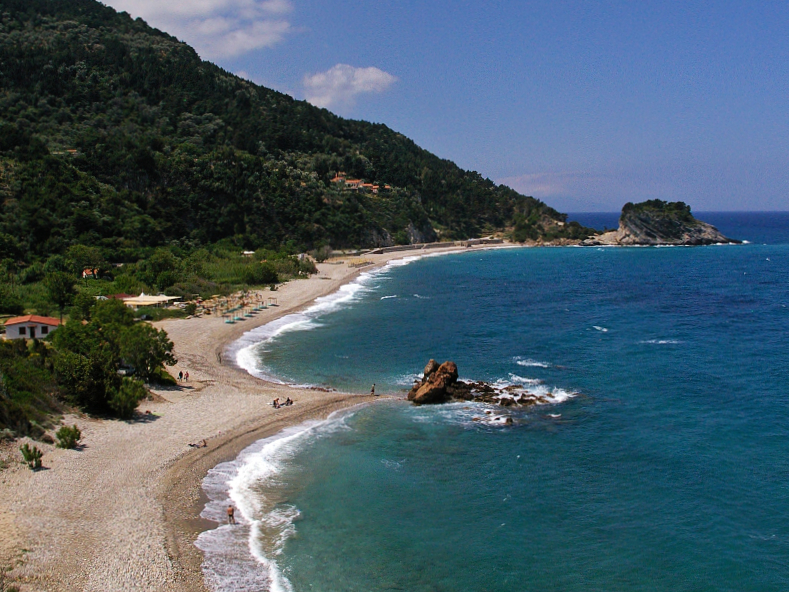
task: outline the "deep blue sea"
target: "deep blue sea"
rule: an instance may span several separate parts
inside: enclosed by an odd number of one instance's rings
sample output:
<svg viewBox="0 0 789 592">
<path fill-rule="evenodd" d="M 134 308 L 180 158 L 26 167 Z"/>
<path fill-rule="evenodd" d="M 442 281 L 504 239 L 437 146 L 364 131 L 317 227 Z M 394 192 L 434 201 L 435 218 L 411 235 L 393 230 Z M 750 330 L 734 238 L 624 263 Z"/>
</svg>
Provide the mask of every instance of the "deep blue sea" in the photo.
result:
<svg viewBox="0 0 789 592">
<path fill-rule="evenodd" d="M 203 515 L 218 518 L 229 497 L 239 509 L 242 527 L 220 527 L 201 535 L 198 545 L 206 551 L 205 571 L 216 590 L 372 591 L 447 592 L 476 591 L 789 591 L 789 213 L 702 213 L 697 215 L 746 245 L 684 248 L 523 248 L 408 259 L 369 274 L 301 315 L 289 317 L 256 332 L 239 345 L 239 361 L 255 373 L 299 384 L 313 384 L 358 392 L 404 394 L 429 358 L 456 361 L 462 378 L 523 385 L 557 402 L 521 411 L 469 403 L 416 408 L 401 400 L 371 405 L 264 440 L 210 472 L 204 486 L 212 500 Z M 577 214 L 570 217 L 590 226 L 615 228 L 618 214 Z M 514 426 L 500 426 L 491 417 L 512 414 Z"/>
</svg>

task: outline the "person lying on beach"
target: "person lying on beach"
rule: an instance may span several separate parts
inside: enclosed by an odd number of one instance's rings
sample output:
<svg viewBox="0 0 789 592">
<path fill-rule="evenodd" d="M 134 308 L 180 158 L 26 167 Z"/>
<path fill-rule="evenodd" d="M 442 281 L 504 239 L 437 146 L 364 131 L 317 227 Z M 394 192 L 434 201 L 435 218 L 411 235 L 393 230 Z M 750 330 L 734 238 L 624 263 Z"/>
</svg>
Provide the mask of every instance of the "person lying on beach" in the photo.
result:
<svg viewBox="0 0 789 592">
<path fill-rule="evenodd" d="M 191 447 L 198 448 L 203 448 L 207 447 L 207 443 L 205 439 L 204 438 L 201 442 L 197 443 L 189 443 L 190 448 Z"/>
</svg>

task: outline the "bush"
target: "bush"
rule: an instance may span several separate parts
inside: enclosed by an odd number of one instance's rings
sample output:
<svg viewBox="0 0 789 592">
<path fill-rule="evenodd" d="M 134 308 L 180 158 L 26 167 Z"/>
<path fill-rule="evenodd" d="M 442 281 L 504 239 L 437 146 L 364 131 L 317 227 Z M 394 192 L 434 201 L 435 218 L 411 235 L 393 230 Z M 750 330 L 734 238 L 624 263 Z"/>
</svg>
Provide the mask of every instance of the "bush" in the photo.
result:
<svg viewBox="0 0 789 592">
<path fill-rule="evenodd" d="M 196 311 L 197 307 L 197 305 L 193 302 L 191 302 L 186 304 L 184 308 L 184 312 L 188 315 L 194 315 Z"/>
<path fill-rule="evenodd" d="M 16 314 L 22 314 L 24 311 L 24 307 L 21 299 L 11 289 L 6 283 L 0 283 L 0 313 Z"/>
<path fill-rule="evenodd" d="M 269 262 L 253 263 L 245 266 L 241 274 L 241 278 L 244 283 L 251 285 L 263 285 L 273 283 L 278 281 L 278 276 L 276 268 Z"/>
<path fill-rule="evenodd" d="M 81 437 L 81 432 L 77 426 L 73 425 L 72 427 L 64 426 L 59 429 L 55 434 L 58 441 L 57 447 L 65 449 L 75 449 Z"/>
<path fill-rule="evenodd" d="M 324 262 L 331 256 L 332 250 L 331 246 L 323 246 L 316 250 L 310 253 L 310 254 L 317 262 L 322 263 Z"/>
<path fill-rule="evenodd" d="M 140 401 L 146 397 L 147 392 L 143 383 L 137 380 L 129 378 L 123 378 L 121 386 L 109 400 L 109 405 L 117 416 L 122 419 L 130 419 L 133 415 Z"/>
<path fill-rule="evenodd" d="M 43 454 L 35 445 L 31 449 L 27 443 L 20 447 L 21 452 L 25 461 L 32 470 L 41 468 L 42 464 L 41 461 Z"/>
</svg>

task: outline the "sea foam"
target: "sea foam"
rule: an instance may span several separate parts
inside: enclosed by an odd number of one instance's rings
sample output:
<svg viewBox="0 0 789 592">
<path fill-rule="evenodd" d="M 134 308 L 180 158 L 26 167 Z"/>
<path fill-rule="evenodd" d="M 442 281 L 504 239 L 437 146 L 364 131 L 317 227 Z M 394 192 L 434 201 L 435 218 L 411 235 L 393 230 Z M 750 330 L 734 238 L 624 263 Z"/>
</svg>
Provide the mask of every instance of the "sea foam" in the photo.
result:
<svg viewBox="0 0 789 592">
<path fill-rule="evenodd" d="M 360 274 L 355 280 L 343 285 L 335 292 L 329 295 L 317 298 L 312 305 L 302 312 L 289 314 L 245 333 L 227 348 L 226 354 L 235 359 L 238 366 L 257 377 L 272 382 L 283 384 L 293 384 L 275 376 L 262 364 L 260 353 L 265 351 L 276 338 L 288 332 L 312 330 L 321 326 L 318 319 L 322 316 L 351 305 L 380 286 L 377 281 L 385 278 L 393 269 L 405 266 L 424 258 L 442 256 L 449 253 L 429 253 L 424 255 L 409 256 L 387 262 L 384 266 Z M 396 298 L 396 296 L 385 296 L 380 299 Z M 413 297 L 422 298 L 415 293 Z"/>
<path fill-rule="evenodd" d="M 220 524 L 217 528 L 200 533 L 195 545 L 204 552 L 203 571 L 208 585 L 215 592 L 228 592 L 240 590 L 268 590 L 272 592 L 292 592 L 293 588 L 277 562 L 286 541 L 295 533 L 295 521 L 299 515 L 298 509 L 286 500 L 279 481 L 280 477 L 292 464 L 293 457 L 306 445 L 318 438 L 347 428 L 346 420 L 354 411 L 345 410 L 333 413 L 324 421 L 311 421 L 285 429 L 275 436 L 260 440 L 243 450 L 236 459 L 218 465 L 209 471 L 201 484 L 209 500 L 199 516 Z M 237 508 L 235 525 L 224 524 L 228 504 Z"/>
<path fill-rule="evenodd" d="M 530 358 L 517 357 L 513 359 L 518 366 L 530 367 L 549 368 L 553 365 L 551 363 L 535 360 Z"/>
</svg>

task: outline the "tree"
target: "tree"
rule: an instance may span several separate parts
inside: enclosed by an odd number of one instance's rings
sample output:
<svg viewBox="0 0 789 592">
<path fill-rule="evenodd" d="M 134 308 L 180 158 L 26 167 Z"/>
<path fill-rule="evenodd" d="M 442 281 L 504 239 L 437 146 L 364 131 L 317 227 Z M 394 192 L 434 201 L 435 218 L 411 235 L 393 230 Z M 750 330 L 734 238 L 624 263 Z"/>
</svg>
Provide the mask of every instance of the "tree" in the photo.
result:
<svg viewBox="0 0 789 592">
<path fill-rule="evenodd" d="M 178 362 L 172 353 L 173 345 L 164 330 L 158 330 L 146 323 L 138 323 L 124 330 L 122 336 L 120 352 L 122 359 L 134 367 L 139 376 L 149 382 L 155 375 L 156 370 L 164 364 L 173 365 Z"/>
<path fill-rule="evenodd" d="M 24 312 L 24 308 L 21 299 L 15 294 L 10 286 L 4 283 L 0 283 L 0 313 L 17 314 L 21 314 Z"/>
<path fill-rule="evenodd" d="M 123 419 L 130 419 L 133 415 L 139 403 L 147 394 L 144 384 L 140 381 L 124 377 L 120 387 L 109 400 L 109 405 L 117 416 Z"/>
<path fill-rule="evenodd" d="M 110 299 L 102 301 L 97 301 L 91 311 L 91 318 L 105 330 L 113 326 L 120 327 L 124 327 L 131 326 L 134 322 L 134 316 L 131 310 L 122 301 L 115 299 Z"/>
<path fill-rule="evenodd" d="M 64 309 L 71 301 L 76 292 L 73 277 L 66 273 L 60 271 L 51 273 L 45 278 L 44 283 L 46 289 L 50 300 L 59 307 L 60 315 L 60 320 L 62 321 Z"/>
<path fill-rule="evenodd" d="M 70 315 L 72 319 L 90 320 L 92 309 L 96 303 L 96 299 L 88 294 L 80 291 L 73 299 L 73 304 Z"/>
<path fill-rule="evenodd" d="M 264 285 L 278 282 L 278 274 L 276 269 L 273 264 L 269 262 L 258 263 L 254 262 L 245 266 L 241 274 L 241 278 L 244 283 L 251 285 Z"/>
<path fill-rule="evenodd" d="M 0 259 L 4 259 L 8 258 L 16 260 L 22 255 L 18 243 L 14 237 L 8 234 L 0 233 Z"/>
<path fill-rule="evenodd" d="M 55 360 L 55 370 L 62 397 L 68 402 L 92 413 L 105 413 L 112 410 L 108 400 L 120 385 L 121 380 L 117 373 L 117 362 L 110 352 L 99 347 L 91 351 L 87 356 L 69 351 L 60 351 Z"/>
</svg>

